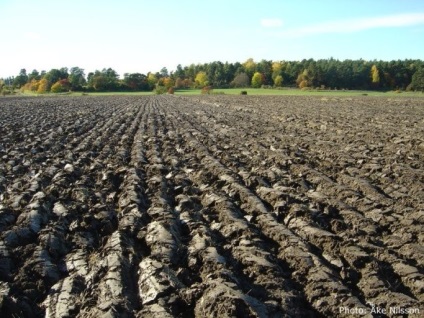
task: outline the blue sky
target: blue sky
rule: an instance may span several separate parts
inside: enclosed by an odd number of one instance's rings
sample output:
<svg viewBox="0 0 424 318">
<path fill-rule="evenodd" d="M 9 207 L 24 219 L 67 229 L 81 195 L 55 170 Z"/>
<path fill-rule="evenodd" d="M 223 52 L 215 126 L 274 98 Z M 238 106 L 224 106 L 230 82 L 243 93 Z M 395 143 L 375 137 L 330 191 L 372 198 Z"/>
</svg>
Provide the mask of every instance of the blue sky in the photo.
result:
<svg viewBox="0 0 424 318">
<path fill-rule="evenodd" d="M 56 1 L 50 0 L 0 0 L 0 19 L 2 30 L 0 56 L 0 78 L 18 74 L 20 69 L 25 67 L 27 71 L 78 66 L 85 69 L 86 73 L 99 69 L 111 67 L 121 75 L 126 72 L 155 72 L 166 66 L 171 72 L 179 64 L 185 65 L 216 61 L 243 62 L 249 58 L 272 60 L 299 60 L 311 58 L 318 59 L 322 58 L 379 60 L 406 59 L 424 59 L 424 0 L 271 0 L 256 1 L 222 0 L 212 1 L 172 0 L 152 1 L 138 0 L 103 1 L 91 0 Z"/>
</svg>

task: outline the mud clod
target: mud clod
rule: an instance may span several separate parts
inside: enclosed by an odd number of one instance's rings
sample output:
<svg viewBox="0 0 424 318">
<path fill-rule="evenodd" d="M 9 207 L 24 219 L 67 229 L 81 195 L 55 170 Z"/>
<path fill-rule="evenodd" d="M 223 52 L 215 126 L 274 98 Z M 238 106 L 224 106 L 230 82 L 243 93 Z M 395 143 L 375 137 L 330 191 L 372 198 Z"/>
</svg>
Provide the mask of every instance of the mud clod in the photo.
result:
<svg viewBox="0 0 424 318">
<path fill-rule="evenodd" d="M 145 96 L 21 98 L 2 98 L 0 102 L 0 317 L 349 317 L 353 311 L 362 312 L 364 317 L 372 317 L 372 308 L 419 309 L 424 314 L 424 238 L 422 234 L 424 219 L 424 128 L 415 120 L 424 116 L 423 99 L 402 98 L 395 102 L 369 97 L 320 99 L 312 97 L 202 96 Z"/>
</svg>

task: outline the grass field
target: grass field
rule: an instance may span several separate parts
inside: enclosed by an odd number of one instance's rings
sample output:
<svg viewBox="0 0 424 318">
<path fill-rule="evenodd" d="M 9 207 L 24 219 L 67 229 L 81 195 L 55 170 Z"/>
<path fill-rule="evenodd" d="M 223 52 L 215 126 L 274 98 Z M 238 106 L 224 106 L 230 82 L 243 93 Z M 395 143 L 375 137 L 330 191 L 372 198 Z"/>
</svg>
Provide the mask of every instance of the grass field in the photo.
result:
<svg viewBox="0 0 424 318">
<path fill-rule="evenodd" d="M 294 96 L 292 95 L 301 96 L 322 96 L 345 97 L 360 96 L 403 97 L 424 97 L 423 92 L 401 92 L 401 93 L 394 91 L 368 91 L 346 90 L 305 90 L 286 88 L 288 89 L 274 89 L 252 88 L 230 88 L 228 89 L 214 89 L 212 94 L 240 95 L 241 91 L 246 91 L 248 95 L 273 95 Z M 19 95 L 32 96 L 56 96 L 60 95 L 77 96 L 85 95 L 94 96 L 110 96 L 135 95 L 133 96 L 142 95 L 153 95 L 153 92 L 91 92 L 87 93 L 77 92 L 56 94 L 50 93 L 41 95 L 26 90 L 24 93 L 18 93 Z M 175 95 L 201 95 L 201 89 L 179 89 L 175 91 Z"/>
<path fill-rule="evenodd" d="M 370 91 L 342 90 L 335 91 L 333 90 L 311 90 L 289 89 L 273 89 L 251 88 L 242 89 L 240 88 L 232 88 L 228 89 L 214 89 L 212 94 L 218 94 L 239 95 L 241 91 L 246 91 L 248 95 L 288 95 L 311 96 L 347 96 L 345 97 L 354 96 L 382 96 L 386 97 L 391 96 L 424 97 L 424 94 L 420 92 L 406 92 L 398 93 L 394 91 L 382 92 L 384 91 Z M 200 94 L 200 90 L 196 89 L 189 89 L 185 90 L 178 90 L 174 93 L 180 95 L 196 95 Z"/>
</svg>

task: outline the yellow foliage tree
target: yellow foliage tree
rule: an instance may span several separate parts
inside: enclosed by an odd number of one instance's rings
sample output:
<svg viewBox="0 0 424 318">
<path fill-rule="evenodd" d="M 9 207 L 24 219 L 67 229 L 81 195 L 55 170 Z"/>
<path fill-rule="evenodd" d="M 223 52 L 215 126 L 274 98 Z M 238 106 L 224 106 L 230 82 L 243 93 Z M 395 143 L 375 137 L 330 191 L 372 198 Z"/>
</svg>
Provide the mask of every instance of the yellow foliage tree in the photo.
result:
<svg viewBox="0 0 424 318">
<path fill-rule="evenodd" d="M 255 72 L 252 78 L 251 85 L 252 87 L 256 88 L 260 88 L 263 83 L 263 75 L 261 73 L 257 72 Z"/>
<path fill-rule="evenodd" d="M 371 69 L 371 78 L 372 82 L 374 85 L 378 85 L 380 82 L 380 76 L 379 71 L 376 65 L 373 65 Z"/>
<path fill-rule="evenodd" d="M 150 73 L 149 73 L 147 77 L 147 82 L 150 88 L 156 87 L 154 86 L 156 85 L 158 81 L 156 76 L 154 75 L 156 74 Z"/>
<path fill-rule="evenodd" d="M 168 77 L 167 77 L 163 79 L 163 85 L 168 89 L 174 86 L 175 84 L 174 80 L 172 78 Z"/>
<path fill-rule="evenodd" d="M 283 67 L 283 63 L 281 62 L 273 62 L 272 65 L 272 77 L 275 83 L 275 81 L 276 77 L 280 75 Z"/>
<path fill-rule="evenodd" d="M 207 75 L 205 72 L 201 71 L 199 72 L 198 72 L 195 78 L 195 82 L 197 87 L 203 88 L 204 87 L 209 85 Z"/>
<path fill-rule="evenodd" d="M 58 93 L 67 91 L 69 88 L 64 85 L 63 80 L 59 80 L 61 81 L 58 81 L 51 86 L 50 91 L 53 93 Z"/>
<path fill-rule="evenodd" d="M 300 74 L 299 74 L 297 79 L 296 82 L 299 87 L 299 88 L 303 89 L 302 88 L 310 87 L 312 83 L 307 69 L 306 69 Z"/>
<path fill-rule="evenodd" d="M 244 68 L 246 73 L 249 77 L 250 78 L 254 73 L 256 68 L 256 64 L 252 58 L 249 58 L 247 61 L 242 64 Z"/>
<path fill-rule="evenodd" d="M 40 84 L 40 81 L 35 80 L 37 79 L 32 79 L 29 86 L 29 89 L 34 92 L 37 92 Z"/>
<path fill-rule="evenodd" d="M 274 83 L 275 87 L 282 87 L 283 79 L 284 78 L 280 75 L 277 75 L 274 79 Z"/>
<path fill-rule="evenodd" d="M 44 78 L 40 80 L 39 83 L 37 91 L 37 93 L 44 93 L 48 92 L 49 88 L 49 84 L 47 79 Z"/>
</svg>

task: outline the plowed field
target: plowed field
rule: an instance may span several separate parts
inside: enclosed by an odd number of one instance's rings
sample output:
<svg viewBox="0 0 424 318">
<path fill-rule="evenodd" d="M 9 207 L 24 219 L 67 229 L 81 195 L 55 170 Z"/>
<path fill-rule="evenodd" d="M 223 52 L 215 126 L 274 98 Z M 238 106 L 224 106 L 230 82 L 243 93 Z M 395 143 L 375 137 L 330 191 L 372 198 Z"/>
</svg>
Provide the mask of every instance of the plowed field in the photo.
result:
<svg viewBox="0 0 424 318">
<path fill-rule="evenodd" d="M 183 97 L 167 95 L 128 97 L 2 98 L 0 106 L 0 317 L 334 317 L 409 314 L 418 317 L 424 313 L 424 99 L 344 98 L 221 96 Z"/>
</svg>

